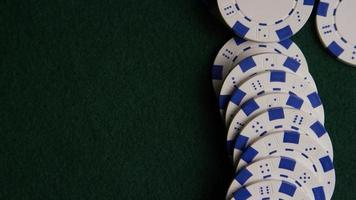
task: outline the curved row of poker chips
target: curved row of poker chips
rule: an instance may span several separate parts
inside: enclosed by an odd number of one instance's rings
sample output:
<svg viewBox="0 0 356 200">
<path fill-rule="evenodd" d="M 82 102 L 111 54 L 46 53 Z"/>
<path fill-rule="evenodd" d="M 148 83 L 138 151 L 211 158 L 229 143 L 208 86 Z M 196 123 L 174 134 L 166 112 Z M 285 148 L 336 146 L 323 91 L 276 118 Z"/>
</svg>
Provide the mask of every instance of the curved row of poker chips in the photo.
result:
<svg viewBox="0 0 356 200">
<path fill-rule="evenodd" d="M 329 135 L 324 126 L 324 108 L 319 96 L 315 82 L 309 72 L 307 62 L 303 54 L 296 44 L 288 38 L 297 32 L 307 20 L 311 12 L 314 2 L 310 0 L 297 0 L 285 20 L 271 21 L 267 23 L 254 23 L 264 13 L 251 10 L 255 0 L 248 2 L 240 0 L 218 0 L 220 11 L 225 21 L 234 31 L 239 36 L 228 41 L 220 50 L 214 62 L 212 69 L 212 78 L 214 89 L 218 99 L 221 116 L 226 125 L 227 151 L 231 157 L 236 172 L 225 198 L 227 199 L 331 199 L 335 186 L 335 171 L 333 165 L 333 148 Z M 246 13 L 251 14 L 248 18 Z M 285 4 L 281 6 L 289 7 Z"/>
</svg>

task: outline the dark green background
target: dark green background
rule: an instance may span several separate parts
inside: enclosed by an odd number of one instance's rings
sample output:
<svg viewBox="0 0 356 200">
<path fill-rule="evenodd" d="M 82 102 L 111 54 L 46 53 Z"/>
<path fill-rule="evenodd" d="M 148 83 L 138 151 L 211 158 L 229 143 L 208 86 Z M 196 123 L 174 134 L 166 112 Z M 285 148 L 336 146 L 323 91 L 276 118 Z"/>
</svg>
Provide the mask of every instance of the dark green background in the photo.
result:
<svg viewBox="0 0 356 200">
<path fill-rule="evenodd" d="M 160 1 L 108 0 L 87 1 L 81 0 L 1 0 L 0 5 L 0 37 L 1 51 L 0 63 L 0 199 L 71 199 L 75 200 L 110 199 L 223 199 L 231 178 L 232 169 L 227 159 L 224 146 L 225 134 L 221 124 L 210 80 L 210 67 L 219 48 L 232 37 L 232 33 L 198 0 L 164 0 Z M 310 65 L 310 71 L 314 77 L 325 106 L 326 126 L 334 143 L 337 184 L 334 200 L 355 199 L 356 176 L 356 138 L 355 134 L 356 112 L 355 100 L 356 70 L 339 62 L 330 56 L 322 47 L 315 32 L 313 15 L 305 27 L 293 39 L 303 51 Z"/>
</svg>

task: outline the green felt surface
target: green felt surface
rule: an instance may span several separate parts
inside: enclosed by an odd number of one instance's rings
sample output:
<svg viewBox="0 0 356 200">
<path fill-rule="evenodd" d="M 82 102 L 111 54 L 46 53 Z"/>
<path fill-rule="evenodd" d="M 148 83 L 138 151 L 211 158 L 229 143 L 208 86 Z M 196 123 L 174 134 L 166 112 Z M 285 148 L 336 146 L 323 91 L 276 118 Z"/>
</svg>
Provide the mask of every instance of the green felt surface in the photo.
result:
<svg viewBox="0 0 356 200">
<path fill-rule="evenodd" d="M 88 0 L 30 0 L 26 1 L 12 0 L 1 0 L 0 5 L 0 89 L 0 199 L 73 200 L 112 199 L 223 199 L 232 175 L 232 170 L 225 152 L 225 134 L 220 121 L 210 79 L 210 68 L 216 53 L 223 44 L 232 37 L 232 33 L 204 7 L 200 0 L 135 1 L 131 0 Z M 324 103 L 326 115 L 326 125 L 334 144 L 335 165 L 337 172 L 337 183 L 334 200 L 356 199 L 353 190 L 356 186 L 356 138 L 355 134 L 356 114 L 356 69 L 343 64 L 330 56 L 321 46 L 314 28 L 314 15 L 308 23 L 293 39 L 304 52 Z"/>
</svg>

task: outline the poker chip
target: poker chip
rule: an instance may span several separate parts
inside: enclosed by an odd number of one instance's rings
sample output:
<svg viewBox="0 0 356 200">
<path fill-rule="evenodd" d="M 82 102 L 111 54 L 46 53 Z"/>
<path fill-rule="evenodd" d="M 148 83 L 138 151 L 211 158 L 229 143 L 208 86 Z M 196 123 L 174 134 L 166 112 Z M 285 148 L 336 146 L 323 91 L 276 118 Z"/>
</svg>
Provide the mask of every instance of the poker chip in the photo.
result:
<svg viewBox="0 0 356 200">
<path fill-rule="evenodd" d="M 350 0 L 321 0 L 318 5 L 316 21 L 319 36 L 323 44 L 328 50 L 329 52 L 340 60 L 348 64 L 356 66 L 356 26 L 355 22 L 356 14 L 355 10 L 356 6 L 356 1 Z"/>
<path fill-rule="evenodd" d="M 318 142 L 326 151 L 333 161 L 333 149 L 331 141 L 329 135 L 322 124 L 316 119 L 312 117 L 308 114 L 296 109 L 290 108 L 281 108 L 272 108 L 265 112 L 257 116 L 247 123 L 241 131 L 235 142 L 235 144 L 233 156 L 233 160 L 235 164 L 240 160 L 241 155 L 251 144 L 259 139 L 264 136 L 274 132 L 287 130 L 294 131 L 298 131 L 307 134 L 312 138 Z"/>
<path fill-rule="evenodd" d="M 226 110 L 225 119 L 225 123 L 227 127 L 231 124 L 230 123 L 235 115 L 241 107 L 242 104 L 253 97 L 258 96 L 262 94 L 266 94 L 276 92 L 292 93 L 302 98 L 313 107 L 314 112 L 316 113 L 318 118 L 324 116 L 324 111 L 322 103 L 316 89 L 313 84 L 294 74 L 282 71 L 268 71 L 253 76 L 242 84 L 236 89 L 235 89 L 229 102 Z"/>
<path fill-rule="evenodd" d="M 236 37 L 231 39 L 221 48 L 216 57 L 213 65 L 211 71 L 212 81 L 215 93 L 219 95 L 223 82 L 230 71 L 241 61 L 248 57 L 259 54 L 266 53 L 278 53 L 286 55 L 301 63 L 301 66 L 307 66 L 307 62 L 301 50 L 292 40 L 288 39 L 278 43 L 261 43 L 249 41 Z"/>
<path fill-rule="evenodd" d="M 330 200 L 335 187 L 335 172 L 331 158 L 325 149 L 315 140 L 306 134 L 293 131 L 285 131 L 266 135 L 249 146 L 242 155 L 240 160 L 237 166 L 237 170 L 241 169 L 252 162 L 272 156 L 283 156 L 290 157 L 302 162 L 318 175 L 325 189 L 325 194 Z"/>
<path fill-rule="evenodd" d="M 265 200 L 269 199 L 273 200 L 277 199 L 290 200 L 298 199 L 299 200 L 306 200 L 310 199 L 302 188 L 297 186 L 297 185 L 286 181 L 274 180 L 267 180 L 265 181 L 260 181 L 241 188 L 233 193 L 231 200 L 252 200 L 261 199 Z"/>
<path fill-rule="evenodd" d="M 226 78 L 221 89 L 219 99 L 219 105 L 221 114 L 223 115 L 226 108 L 227 104 L 230 99 L 231 95 L 235 89 L 239 87 L 239 85 L 245 81 L 250 77 L 255 74 L 269 70 L 276 70 L 285 71 L 296 74 L 300 76 L 305 80 L 309 82 L 315 89 L 316 87 L 315 83 L 308 70 L 308 65 L 302 65 L 294 59 L 284 55 L 275 53 L 266 53 L 244 58 L 237 66 L 232 69 Z"/>
<path fill-rule="evenodd" d="M 286 181 L 295 184 L 299 187 L 303 189 L 310 198 L 311 199 L 325 199 L 325 189 L 321 183 L 317 174 L 312 171 L 306 166 L 296 160 L 292 158 L 286 157 L 270 157 L 252 163 L 244 168 L 238 171 L 227 192 L 226 199 L 232 198 L 233 194 L 243 187 L 258 181 L 261 180 L 275 180 Z"/>
<path fill-rule="evenodd" d="M 242 105 L 240 110 L 237 112 L 228 128 L 227 135 L 227 145 L 228 153 L 232 154 L 236 138 L 239 134 L 244 125 L 252 119 L 271 108 L 276 107 L 287 107 L 297 109 L 302 111 L 306 113 L 315 118 L 317 115 L 311 104 L 307 103 L 301 98 L 297 96 L 292 94 L 282 93 L 270 93 L 261 95 L 249 100 Z M 324 125 L 324 115 L 319 117 L 319 121 Z"/>
<path fill-rule="evenodd" d="M 218 0 L 218 7 L 223 18 L 226 23 L 234 32 L 234 33 L 243 38 L 254 41 L 267 42 L 275 42 L 282 41 L 289 38 L 301 29 L 308 19 L 312 11 L 314 4 L 314 0 L 266 0 L 262 1 L 256 0 L 250 0 L 246 1 L 242 0 Z"/>
<path fill-rule="evenodd" d="M 324 126 L 325 115 L 323 104 L 319 96 L 317 87 L 313 78 L 309 72 L 307 61 L 298 46 L 289 38 L 296 33 L 305 25 L 313 10 L 314 0 L 217 0 L 219 10 L 221 17 L 237 36 L 229 40 L 220 50 L 216 56 L 211 71 L 211 75 L 214 91 L 217 97 L 220 114 L 226 128 L 226 137 L 227 153 L 231 156 L 232 164 L 236 171 L 234 178 L 226 194 L 226 199 L 239 200 L 271 199 L 330 200 L 334 192 L 336 179 L 333 163 L 333 146 L 328 133 Z M 317 22 L 318 32 L 324 46 L 335 56 L 344 62 L 356 66 L 356 28 L 353 19 L 356 2 L 349 0 L 319 0 L 317 12 Z"/>
</svg>

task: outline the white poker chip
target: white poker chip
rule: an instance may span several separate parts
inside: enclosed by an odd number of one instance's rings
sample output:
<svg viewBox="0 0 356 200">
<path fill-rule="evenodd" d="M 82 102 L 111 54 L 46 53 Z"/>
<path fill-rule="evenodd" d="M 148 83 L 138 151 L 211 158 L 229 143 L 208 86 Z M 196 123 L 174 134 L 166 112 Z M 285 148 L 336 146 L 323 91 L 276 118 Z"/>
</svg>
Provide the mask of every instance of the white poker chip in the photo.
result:
<svg viewBox="0 0 356 200">
<path fill-rule="evenodd" d="M 230 71 L 234 67 L 241 61 L 246 58 L 251 56 L 263 53 L 280 53 L 288 56 L 295 59 L 297 61 L 303 66 L 307 66 L 307 61 L 299 47 L 290 39 L 277 43 L 260 43 L 249 41 L 237 37 L 231 39 L 221 48 L 216 57 L 211 71 L 212 81 L 215 93 L 219 95 L 223 81 Z"/>
<path fill-rule="evenodd" d="M 233 95 L 232 95 L 227 107 L 225 117 L 225 123 L 228 128 L 233 118 L 241 107 L 241 105 L 250 99 L 262 94 L 266 94 L 276 92 L 291 93 L 296 95 L 303 99 L 307 102 L 311 104 L 315 111 L 317 115 L 318 119 L 324 115 L 324 109 L 321 101 L 316 89 L 313 84 L 294 74 L 282 71 L 268 71 L 253 76 L 242 84 L 236 89 L 234 91 Z"/>
<path fill-rule="evenodd" d="M 266 135 L 252 144 L 245 151 L 242 155 L 240 160 L 237 166 L 237 170 L 241 169 L 252 162 L 272 156 L 284 156 L 296 159 L 296 160 L 301 161 L 319 176 L 322 184 L 324 186 L 327 199 L 331 199 L 333 193 L 335 188 L 335 181 L 336 181 L 333 163 L 329 155 L 323 147 L 319 145 L 319 143 L 305 134 L 292 131 L 285 131 Z"/>
<path fill-rule="evenodd" d="M 225 79 L 222 87 L 220 92 L 219 101 L 219 106 L 221 114 L 224 115 L 227 104 L 230 99 L 231 95 L 236 88 L 250 77 L 255 74 L 269 70 L 276 70 L 285 71 L 296 74 L 300 76 L 312 84 L 315 89 L 316 87 L 315 83 L 308 70 L 308 66 L 302 65 L 294 59 L 284 55 L 275 53 L 266 53 L 262 54 L 256 55 L 248 57 L 241 61 L 237 66 L 233 68 Z"/>
<path fill-rule="evenodd" d="M 287 157 L 272 157 L 254 162 L 237 172 L 237 173 L 228 190 L 226 197 L 228 199 L 232 198 L 234 192 L 238 191 L 242 187 L 261 180 L 276 180 L 287 181 L 295 184 L 303 189 L 308 195 L 312 199 L 319 199 L 317 200 L 325 199 L 325 189 L 321 183 L 320 183 L 318 175 L 312 171 L 307 167 L 300 162 L 298 162 L 294 159 Z"/>
<path fill-rule="evenodd" d="M 302 188 L 292 183 L 286 181 L 274 180 L 266 180 L 264 181 L 260 181 L 241 188 L 234 193 L 231 200 L 254 200 L 258 199 L 267 200 L 267 199 L 274 200 L 280 199 L 287 200 L 308 200 L 310 199 Z"/>
<path fill-rule="evenodd" d="M 254 41 L 267 42 L 275 42 L 282 41 L 289 38 L 301 29 L 307 21 L 313 9 L 314 4 L 314 0 L 266 0 L 262 1 L 258 0 L 218 0 L 218 7 L 223 18 L 229 27 L 231 27 L 236 34 L 243 38 Z"/>
<path fill-rule="evenodd" d="M 323 125 L 316 119 L 312 117 L 308 114 L 296 109 L 290 108 L 283 108 L 272 108 L 254 118 L 244 126 L 240 133 L 235 142 L 233 157 L 234 167 L 240 159 L 241 155 L 251 144 L 259 139 L 264 136 L 277 131 L 286 131 L 284 130 L 297 131 L 307 134 L 315 140 L 324 148 L 325 148 L 332 161 L 333 159 L 333 149 L 330 137 Z"/>
<path fill-rule="evenodd" d="M 239 134 L 245 124 L 255 117 L 271 108 L 276 107 L 287 107 L 297 109 L 302 111 L 310 115 L 315 118 L 317 115 L 311 104 L 307 103 L 301 98 L 292 94 L 282 93 L 270 93 L 261 95 L 249 100 L 242 105 L 240 110 L 236 114 L 233 119 L 228 129 L 227 136 L 227 151 L 232 154 L 235 143 L 235 139 Z M 318 118 L 323 125 L 324 123 L 324 114 Z"/>
<path fill-rule="evenodd" d="M 356 22 L 355 24 L 356 14 L 355 10 L 356 6 L 356 1 L 352 0 L 320 0 L 317 11 L 317 17 L 316 19 L 319 36 L 324 46 L 336 57 L 340 60 L 348 64 L 356 66 Z"/>
</svg>

